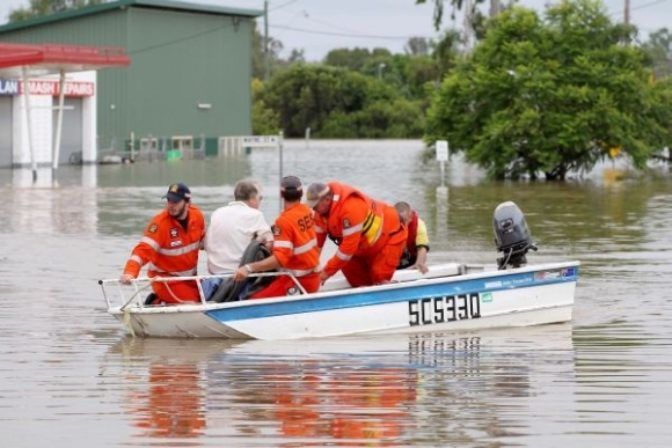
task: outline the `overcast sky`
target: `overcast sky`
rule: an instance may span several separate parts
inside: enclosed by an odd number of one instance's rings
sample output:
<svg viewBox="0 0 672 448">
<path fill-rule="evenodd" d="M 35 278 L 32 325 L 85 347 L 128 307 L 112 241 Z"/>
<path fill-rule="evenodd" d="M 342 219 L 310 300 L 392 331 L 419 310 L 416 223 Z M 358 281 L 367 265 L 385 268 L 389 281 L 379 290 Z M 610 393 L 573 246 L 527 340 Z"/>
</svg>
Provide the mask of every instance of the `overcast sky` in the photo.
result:
<svg viewBox="0 0 672 448">
<path fill-rule="evenodd" d="M 321 60 L 330 49 L 342 47 L 386 47 L 395 52 L 402 52 L 407 39 L 414 36 L 433 38 L 438 36 L 432 25 L 433 4 L 415 5 L 415 0 L 269 0 L 269 34 L 284 44 L 283 56 L 287 56 L 292 48 L 303 49 L 308 61 Z M 666 26 L 672 28 L 672 0 L 631 0 L 631 22 L 639 27 L 644 39 L 649 32 Z M 264 0 L 181 0 L 185 2 L 232 6 L 263 10 Z M 624 0 L 603 0 L 613 21 L 623 20 Z M 29 0 L 0 0 L 0 20 L 4 23 L 10 10 L 28 4 Z M 519 5 L 540 9 L 550 0 L 520 0 Z M 453 25 L 449 17 L 448 4 L 446 0 L 446 17 L 443 28 Z M 263 30 L 263 20 L 259 18 L 260 30 Z"/>
</svg>

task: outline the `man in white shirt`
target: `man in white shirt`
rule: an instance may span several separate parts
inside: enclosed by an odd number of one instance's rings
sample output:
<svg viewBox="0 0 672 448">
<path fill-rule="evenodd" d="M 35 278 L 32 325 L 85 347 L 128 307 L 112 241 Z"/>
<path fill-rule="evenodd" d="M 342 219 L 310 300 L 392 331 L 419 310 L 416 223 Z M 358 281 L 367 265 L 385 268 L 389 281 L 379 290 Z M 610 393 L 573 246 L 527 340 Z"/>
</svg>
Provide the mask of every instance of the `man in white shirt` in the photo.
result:
<svg viewBox="0 0 672 448">
<path fill-rule="evenodd" d="M 212 213 L 205 237 L 205 249 L 207 253 L 207 263 L 209 274 L 215 274 L 231 273 L 238 268 L 245 250 L 253 239 L 265 242 L 271 242 L 273 238 L 271 229 L 259 208 L 262 197 L 258 183 L 248 179 L 237 182 L 234 188 L 234 201 L 223 207 L 219 208 Z"/>
</svg>

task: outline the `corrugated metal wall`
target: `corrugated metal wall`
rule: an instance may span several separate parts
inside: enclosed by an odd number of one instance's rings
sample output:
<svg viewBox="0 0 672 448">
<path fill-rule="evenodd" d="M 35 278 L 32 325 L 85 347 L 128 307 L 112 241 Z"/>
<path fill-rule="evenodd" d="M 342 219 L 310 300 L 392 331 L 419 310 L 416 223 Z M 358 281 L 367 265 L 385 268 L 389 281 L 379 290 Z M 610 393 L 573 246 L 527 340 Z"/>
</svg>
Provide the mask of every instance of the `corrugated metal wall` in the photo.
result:
<svg viewBox="0 0 672 448">
<path fill-rule="evenodd" d="M 251 130 L 250 118 L 251 36 L 251 21 L 228 16 L 191 13 L 136 7 L 129 10 L 129 41 L 128 51 L 133 61 L 129 71 L 129 93 L 134 108 L 128 111 L 131 129 L 136 134 L 152 134 L 156 136 L 176 135 L 213 136 L 236 134 L 248 134 Z"/>
<path fill-rule="evenodd" d="M 43 43 L 64 43 L 86 45 L 124 47 L 132 60 L 131 67 L 101 70 L 98 74 L 98 133 L 99 147 L 108 148 L 115 139 L 117 149 L 122 149 L 132 131 L 137 139 L 149 135 L 162 138 L 177 135 L 193 135 L 196 139 L 202 134 L 209 138 L 225 135 L 246 135 L 251 133 L 251 41 L 253 22 L 251 18 L 135 6 L 121 10 L 108 11 L 1 33 L 0 40 L 12 42 Z"/>
</svg>

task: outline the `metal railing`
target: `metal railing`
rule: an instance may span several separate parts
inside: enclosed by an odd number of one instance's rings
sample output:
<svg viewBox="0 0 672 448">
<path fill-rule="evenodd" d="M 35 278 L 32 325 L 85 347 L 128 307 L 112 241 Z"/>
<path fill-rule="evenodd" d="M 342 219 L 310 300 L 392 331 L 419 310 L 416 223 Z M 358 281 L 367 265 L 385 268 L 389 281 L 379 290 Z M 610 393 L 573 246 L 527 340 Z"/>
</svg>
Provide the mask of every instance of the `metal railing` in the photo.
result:
<svg viewBox="0 0 672 448">
<path fill-rule="evenodd" d="M 142 277 L 133 279 L 129 285 L 123 284 L 117 279 L 109 279 L 99 280 L 98 282 L 101 287 L 108 309 L 119 307 L 122 312 L 128 308 L 134 307 L 140 309 L 153 306 L 145 304 L 146 293 L 150 293 L 152 291 L 151 287 L 153 282 L 160 282 L 164 283 L 188 281 L 196 281 L 197 286 L 199 293 L 199 302 L 186 301 L 178 305 L 197 305 L 216 304 L 216 302 L 209 302 L 203 291 L 202 280 L 207 279 L 221 279 L 222 282 L 233 277 L 233 273 L 228 274 L 190 276 L 180 277 L 152 277 L 154 278 Z M 264 272 L 252 273 L 248 275 L 248 279 L 253 278 L 287 276 L 291 278 L 294 284 L 303 295 L 308 293 L 292 273 L 283 271 L 274 271 L 272 272 Z"/>
</svg>

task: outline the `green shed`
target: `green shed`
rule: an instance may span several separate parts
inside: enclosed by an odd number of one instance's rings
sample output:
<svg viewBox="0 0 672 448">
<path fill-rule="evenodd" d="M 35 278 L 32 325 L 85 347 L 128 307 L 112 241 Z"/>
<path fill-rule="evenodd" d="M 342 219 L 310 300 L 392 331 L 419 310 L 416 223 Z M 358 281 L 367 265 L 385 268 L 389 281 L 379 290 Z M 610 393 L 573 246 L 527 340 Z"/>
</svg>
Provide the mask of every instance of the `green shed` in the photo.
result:
<svg viewBox="0 0 672 448">
<path fill-rule="evenodd" d="M 159 0 L 119 0 L 113 2 L 84 7 L 30 20 L 0 26 L 0 41 L 31 43 L 58 43 L 84 45 L 123 47 L 132 60 L 129 67 L 104 70 L 98 73 L 97 92 L 98 148 L 127 149 L 132 135 L 136 150 L 141 140 L 168 149 L 165 145 L 201 146 L 200 137 L 206 137 L 208 154 L 217 150 L 217 137 L 251 134 L 251 62 L 254 19 L 264 13 L 257 10 Z"/>
</svg>

